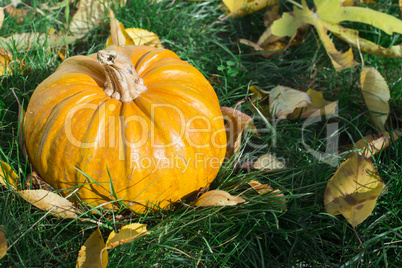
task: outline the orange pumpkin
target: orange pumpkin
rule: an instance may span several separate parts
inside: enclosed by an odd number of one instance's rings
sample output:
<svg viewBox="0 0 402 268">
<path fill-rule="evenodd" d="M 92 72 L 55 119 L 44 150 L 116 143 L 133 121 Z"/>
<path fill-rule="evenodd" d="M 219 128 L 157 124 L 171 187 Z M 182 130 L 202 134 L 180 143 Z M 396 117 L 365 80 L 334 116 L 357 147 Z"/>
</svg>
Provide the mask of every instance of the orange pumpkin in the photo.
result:
<svg viewBox="0 0 402 268">
<path fill-rule="evenodd" d="M 145 46 L 130 46 L 122 47 L 110 46 L 106 50 L 87 56 L 74 56 L 64 61 L 53 74 L 41 83 L 35 90 L 28 105 L 25 117 L 24 133 L 28 155 L 31 163 L 45 181 L 66 195 L 77 189 L 76 195 L 82 202 L 112 208 L 118 206 L 117 200 L 121 201 L 137 212 L 144 212 L 151 206 L 156 205 L 163 208 L 202 187 L 207 187 L 215 178 L 225 156 L 226 144 L 226 136 L 218 99 L 212 87 L 201 73 L 189 64 L 183 61 L 172 51 Z"/>
</svg>

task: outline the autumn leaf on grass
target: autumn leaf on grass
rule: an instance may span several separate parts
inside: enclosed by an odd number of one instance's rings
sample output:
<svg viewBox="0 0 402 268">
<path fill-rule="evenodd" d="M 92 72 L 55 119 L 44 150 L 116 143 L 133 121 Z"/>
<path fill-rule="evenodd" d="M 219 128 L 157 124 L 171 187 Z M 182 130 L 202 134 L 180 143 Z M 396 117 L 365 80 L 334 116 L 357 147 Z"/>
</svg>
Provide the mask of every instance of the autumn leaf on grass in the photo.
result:
<svg viewBox="0 0 402 268">
<path fill-rule="evenodd" d="M 79 251 L 78 256 L 76 268 L 88 268 L 92 267 L 95 268 L 102 267 L 106 268 L 108 261 L 108 254 L 107 250 L 103 250 L 106 245 L 98 227 L 95 232 L 91 234 L 91 236 L 86 240 L 84 244 Z"/>
<path fill-rule="evenodd" d="M 50 211 L 50 214 L 57 217 L 74 219 L 77 218 L 77 213 L 76 215 L 77 210 L 74 206 L 73 203 L 68 200 L 67 199 L 56 194 L 45 190 L 24 190 L 16 192 L 24 199 L 41 210 Z"/>
<path fill-rule="evenodd" d="M 279 119 L 286 119 L 288 115 L 294 112 L 296 108 L 301 108 L 306 107 L 312 104 L 311 97 L 307 93 L 287 87 L 282 86 L 278 86 L 270 91 L 269 96 L 269 111 L 273 114 Z"/>
<path fill-rule="evenodd" d="M 250 170 L 260 170 L 265 172 L 263 173 L 274 173 L 284 169 L 286 165 L 282 162 L 278 160 L 276 156 L 269 153 L 266 153 L 258 158 L 255 162 L 252 161 L 248 161 L 242 164 L 240 168 Z"/>
<path fill-rule="evenodd" d="M 1 259 L 6 255 L 8 247 L 6 237 L 4 232 L 0 229 L 0 259 Z"/>
<path fill-rule="evenodd" d="M 279 0 L 222 0 L 225 5 L 229 10 L 231 16 L 234 17 L 241 16 L 253 13 L 254 12 L 269 6 L 279 5 Z"/>
<path fill-rule="evenodd" d="M 17 8 L 10 4 L 5 9 L 12 17 L 16 19 L 17 23 L 21 23 L 27 15 L 31 13 L 31 11 L 27 9 L 23 8 Z M 35 14 L 35 10 L 33 13 L 32 11 L 31 17 Z"/>
<path fill-rule="evenodd" d="M 22 33 L 20 34 L 15 34 L 6 38 L 0 37 L 0 48 L 7 50 L 11 48 L 15 48 L 19 52 L 25 52 L 31 50 L 36 50 L 45 48 L 49 49 L 50 48 L 54 48 L 69 44 L 75 42 L 75 37 L 69 36 L 60 36 L 56 34 L 34 33 Z"/>
<path fill-rule="evenodd" d="M 160 48 L 164 48 L 163 47 L 158 37 L 155 33 L 142 29 L 135 28 L 131 28 L 125 29 L 122 23 L 119 22 L 114 16 L 113 12 L 111 10 L 110 15 L 110 20 L 111 36 L 107 39 L 106 46 L 115 45 L 119 46 L 136 45 L 143 45 L 152 46 Z"/>
<path fill-rule="evenodd" d="M 109 236 L 106 243 L 106 249 L 112 249 L 120 245 L 122 245 L 130 242 L 139 237 L 150 234 L 150 233 L 146 228 L 146 224 L 133 223 L 124 226 L 120 229 L 118 233 L 112 231 Z"/>
<path fill-rule="evenodd" d="M 256 128 L 254 125 L 252 118 L 246 114 L 245 114 L 238 110 L 232 108 L 226 107 L 221 107 L 221 111 L 224 118 L 226 120 L 225 127 L 227 138 L 227 147 L 226 156 L 229 158 L 233 156 L 240 148 L 241 144 L 241 140 L 242 134 L 244 130 L 249 130 L 255 134 L 259 135 Z"/>
<path fill-rule="evenodd" d="M 345 7 L 341 6 L 342 0 L 334 0 L 330 1 L 324 0 L 315 0 L 316 11 L 311 11 L 307 5 L 305 0 L 302 0 L 302 8 L 294 6 L 293 11 L 284 13 L 282 19 L 275 21 L 271 28 L 273 34 L 280 37 L 286 36 L 290 37 L 294 35 L 298 28 L 308 24 L 314 26 L 337 72 L 357 65 L 353 58 L 353 54 L 351 49 L 345 52 L 338 51 L 328 35 L 329 30 L 341 39 L 354 47 L 358 47 L 363 51 L 380 56 L 389 57 L 402 57 L 402 51 L 401 45 L 393 46 L 389 48 L 384 48 L 365 39 L 359 37 L 359 32 L 355 30 L 343 27 L 339 23 L 345 21 L 359 22 L 368 24 L 383 30 L 386 34 L 402 33 L 402 21 L 390 15 L 366 8 L 362 7 Z"/>
<path fill-rule="evenodd" d="M 6 163 L 2 161 L 0 161 L 0 184 L 3 184 L 4 186 L 12 188 L 12 189 L 16 189 L 19 181 L 19 177 L 18 176 L 12 168 Z"/>
<path fill-rule="evenodd" d="M 390 92 L 388 86 L 386 82 L 379 72 L 374 68 L 363 68 L 361 73 L 360 80 L 363 96 L 366 104 L 371 114 L 371 118 L 376 128 L 380 130 L 384 130 L 384 124 L 387 119 L 390 112 L 390 108 L 388 102 L 390 98 Z"/>
<path fill-rule="evenodd" d="M 242 197 L 238 196 L 233 196 L 226 192 L 227 191 L 219 190 L 212 190 L 205 193 L 198 198 L 195 203 L 195 206 L 207 207 L 212 206 L 232 206 L 236 205 L 240 203 L 244 203 L 245 201 Z"/>
<path fill-rule="evenodd" d="M 327 185 L 324 196 L 324 203 L 327 213 L 334 215 L 342 214 L 350 224 L 354 227 L 363 222 L 372 212 L 378 198 L 385 186 L 378 174 L 376 169 L 372 163 L 364 157 L 358 154 L 355 154 L 340 165 L 338 169 Z"/>
<path fill-rule="evenodd" d="M 6 75 L 7 73 L 12 74 L 13 74 L 14 68 L 12 68 L 13 57 L 11 52 L 8 51 L 3 49 L 4 48 L 0 48 L 0 76 Z"/>
<path fill-rule="evenodd" d="M 286 198 L 284 198 L 284 194 L 279 190 L 272 190 L 274 189 L 270 186 L 266 184 L 262 184 L 259 182 L 255 180 L 251 180 L 248 184 L 259 194 L 261 195 L 271 193 L 273 198 L 283 198 L 278 202 L 276 202 L 276 204 L 283 205 L 282 209 L 286 210 Z"/>
<path fill-rule="evenodd" d="M 4 19 L 4 8 L 0 7 L 0 27 L 1 29 Z"/>
<path fill-rule="evenodd" d="M 317 116 L 333 114 L 336 110 L 337 106 L 337 102 L 331 102 L 324 99 L 322 93 L 318 91 L 311 89 L 309 89 L 306 93 L 310 96 L 311 100 L 311 104 L 310 104 L 303 108 L 297 108 L 293 113 L 288 116 L 288 118 L 292 119 L 303 118 L 308 118 L 312 116 Z"/>
<path fill-rule="evenodd" d="M 366 136 L 355 143 L 355 146 L 351 145 L 348 147 L 354 147 L 361 150 L 359 154 L 367 158 L 369 158 L 389 146 L 391 142 L 395 141 L 401 137 L 402 135 L 402 131 L 400 131 L 396 130 L 392 132 L 392 138 L 389 132 L 384 131 L 374 135 L 374 134 Z"/>
</svg>

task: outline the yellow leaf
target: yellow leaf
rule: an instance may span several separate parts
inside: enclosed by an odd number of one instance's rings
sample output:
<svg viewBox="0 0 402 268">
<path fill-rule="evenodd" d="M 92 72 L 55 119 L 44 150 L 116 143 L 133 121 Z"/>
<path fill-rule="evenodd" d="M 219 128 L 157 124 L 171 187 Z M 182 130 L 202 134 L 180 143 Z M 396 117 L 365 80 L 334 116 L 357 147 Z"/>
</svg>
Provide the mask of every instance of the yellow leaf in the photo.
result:
<svg viewBox="0 0 402 268">
<path fill-rule="evenodd" d="M 330 214 L 335 215 L 342 214 L 353 227 L 354 227 L 363 222 L 372 212 L 375 206 L 376 201 L 383 190 L 385 186 L 378 174 L 376 169 L 372 163 L 361 155 L 355 154 L 340 165 L 338 169 L 327 185 L 324 196 L 324 202 L 326 211 Z"/>
<path fill-rule="evenodd" d="M 107 47 L 111 45 L 121 46 L 134 45 L 134 43 L 129 36 L 128 36 L 122 23 L 119 22 L 114 16 L 114 14 L 112 10 L 110 10 L 110 26 L 111 36 L 107 39 L 106 46 Z"/>
<path fill-rule="evenodd" d="M 396 130 L 392 132 L 392 139 L 389 132 L 381 132 L 376 135 L 370 135 L 366 136 L 355 143 L 356 150 L 357 149 L 364 149 L 358 153 L 367 158 L 371 157 L 377 153 L 384 149 L 390 145 L 391 141 L 395 141 L 401 137 L 402 136 L 402 132 Z"/>
<path fill-rule="evenodd" d="M 65 36 L 63 37 L 56 34 L 51 34 L 29 33 L 22 33 L 20 34 L 15 34 L 6 38 L 0 38 L 0 47 L 6 50 L 10 48 L 15 48 L 17 51 L 22 52 L 46 48 L 54 48 L 62 46 L 68 44 L 72 43 L 76 40 L 75 37 L 69 36 Z"/>
<path fill-rule="evenodd" d="M 98 227 L 97 230 L 86 240 L 84 244 L 79 251 L 78 256 L 76 268 L 97 268 L 101 267 L 106 268 L 108 261 L 108 254 L 107 250 L 103 250 L 106 245 Z"/>
<path fill-rule="evenodd" d="M 256 162 L 254 164 L 254 168 L 258 170 L 267 170 L 284 169 L 285 167 L 285 165 L 276 158 L 277 157 L 268 153 L 267 153 L 258 158 Z"/>
<path fill-rule="evenodd" d="M 279 4 L 279 0 L 223 0 L 223 2 L 229 10 L 232 17 L 247 15 L 264 8 L 268 6 L 272 6 L 277 5 Z"/>
<path fill-rule="evenodd" d="M 7 243 L 6 237 L 4 232 L 0 229 L 0 259 L 1 259 L 6 255 L 7 251 L 8 248 Z"/>
<path fill-rule="evenodd" d="M 374 68 L 363 68 L 362 73 L 361 71 L 360 81 L 364 99 L 367 106 L 371 114 L 371 118 L 375 126 L 380 130 L 384 130 L 384 124 L 388 117 L 390 110 L 388 102 L 390 98 L 390 92 L 388 86 L 386 82 L 379 72 Z"/>
<path fill-rule="evenodd" d="M 4 19 L 4 8 L 0 7 L 0 27 L 1 29 Z"/>
<path fill-rule="evenodd" d="M 310 89 L 306 92 L 310 97 L 312 102 L 307 107 L 295 109 L 295 110 L 292 114 L 287 117 L 292 119 L 303 118 L 308 118 L 312 116 L 319 116 L 326 115 L 334 113 L 337 107 L 337 102 L 331 102 L 324 99 L 322 93 L 318 91 L 311 89 Z"/>
<path fill-rule="evenodd" d="M 18 175 L 15 172 L 8 164 L 2 161 L 0 161 L 0 184 L 2 184 L 6 186 L 7 187 L 11 187 L 12 189 L 16 189 L 17 186 L 19 181 Z"/>
<path fill-rule="evenodd" d="M 278 198 L 283 197 L 279 202 L 276 202 L 276 204 L 283 205 L 282 209 L 286 210 L 286 204 L 285 206 L 286 200 L 286 198 L 284 198 L 284 195 L 280 190 L 272 190 L 274 189 L 270 186 L 266 184 L 262 184 L 259 182 L 255 180 L 251 180 L 248 184 L 258 193 L 262 195 L 265 194 L 269 193 L 273 193 L 273 197 L 276 198 Z"/>
<path fill-rule="evenodd" d="M 57 217 L 66 218 L 70 218 L 74 219 L 77 218 L 77 213 L 76 215 L 77 210 L 71 202 L 65 198 L 58 195 L 54 193 L 44 190 L 24 190 L 17 192 L 21 197 L 33 205 L 42 210 L 50 211 L 50 215 L 51 214 Z"/>
<path fill-rule="evenodd" d="M 145 224 L 133 223 L 134 224 L 129 224 L 124 226 L 120 229 L 118 233 L 115 233 L 113 230 L 110 234 L 107 240 L 106 245 L 107 249 L 111 249 L 124 244 L 128 243 L 141 236 L 150 234 L 151 233 L 147 231 Z"/>
<path fill-rule="evenodd" d="M 334 45 L 328 35 L 328 31 L 330 31 L 354 47 L 358 46 L 357 42 L 365 44 L 359 48 L 369 53 L 382 53 L 383 48 L 379 46 L 375 49 L 368 40 L 363 39 L 358 36 L 358 31 L 343 27 L 339 23 L 343 21 L 351 21 L 369 24 L 382 30 L 388 34 L 398 33 L 402 33 L 402 21 L 390 15 L 366 8 L 362 7 L 345 7 L 341 5 L 342 0 L 335 0 L 331 1 L 323 0 L 315 0 L 316 9 L 315 13 L 308 8 L 305 0 L 303 0 L 301 9 L 295 6 L 292 12 L 284 13 L 282 19 L 278 20 L 274 22 L 271 29 L 273 34 L 280 37 L 285 36 L 293 36 L 297 29 L 305 24 L 309 24 L 315 27 L 320 38 L 337 72 L 338 71 L 352 67 L 357 64 L 353 58 L 353 54 L 351 49 L 343 53 L 336 50 Z M 398 46 L 400 48 L 394 48 L 386 52 L 384 56 L 395 57 L 400 57 L 402 48 Z"/>
<path fill-rule="evenodd" d="M 269 96 L 269 111 L 273 114 L 275 114 L 278 119 L 285 119 L 289 114 L 293 113 L 296 108 L 300 108 L 305 107 L 312 104 L 310 96 L 307 93 L 287 87 L 282 86 L 278 86 L 270 91 Z"/>
<path fill-rule="evenodd" d="M 229 158 L 235 154 L 240 148 L 241 143 L 241 139 L 243 131 L 250 129 L 253 133 L 258 134 L 251 117 L 235 109 L 227 107 L 221 107 L 221 111 L 224 118 L 227 121 L 225 125 L 226 132 L 227 138 L 227 147 L 226 156 Z"/>
<path fill-rule="evenodd" d="M 209 207 L 210 206 L 232 206 L 245 202 L 245 200 L 239 196 L 233 196 L 226 192 L 222 190 L 212 190 L 205 193 L 198 198 L 195 203 L 195 206 Z"/>
<path fill-rule="evenodd" d="M 135 28 L 129 28 L 125 30 L 127 34 L 135 45 L 141 45 L 152 46 L 160 48 L 164 48 L 163 47 L 158 37 L 155 33 L 143 29 Z"/>
<path fill-rule="evenodd" d="M 85 37 L 87 33 L 95 27 L 100 25 L 106 17 L 106 12 L 110 7 L 112 0 L 81 0 L 79 3 L 78 8 L 75 14 L 74 14 L 70 23 L 70 30 L 73 35 L 78 39 Z"/>
</svg>

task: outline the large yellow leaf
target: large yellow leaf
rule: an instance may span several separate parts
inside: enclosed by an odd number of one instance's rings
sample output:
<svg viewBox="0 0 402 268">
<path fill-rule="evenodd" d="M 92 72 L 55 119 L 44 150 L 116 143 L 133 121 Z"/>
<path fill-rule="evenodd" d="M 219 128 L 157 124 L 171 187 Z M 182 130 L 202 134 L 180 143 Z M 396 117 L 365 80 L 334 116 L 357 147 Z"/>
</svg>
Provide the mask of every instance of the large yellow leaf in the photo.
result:
<svg viewBox="0 0 402 268">
<path fill-rule="evenodd" d="M 68 200 L 67 199 L 56 194 L 45 190 L 24 190 L 17 192 L 21 197 L 33 205 L 43 210 L 50 211 L 50 215 L 51 214 L 57 217 L 67 218 L 71 218 L 73 219 L 77 218 L 77 213 L 76 215 L 77 210 L 74 206 L 73 203 Z"/>
<path fill-rule="evenodd" d="M 354 227 L 363 222 L 372 212 L 378 198 L 385 186 L 378 174 L 376 169 L 372 163 L 364 157 L 358 154 L 355 154 L 340 165 L 338 169 L 327 185 L 324 196 L 324 202 L 326 211 L 330 214 L 335 215 L 342 214 L 353 227 Z"/>
<path fill-rule="evenodd" d="M 247 15 L 264 8 L 268 6 L 280 5 L 279 4 L 279 0 L 223 0 L 223 2 L 229 10 L 232 17 Z"/>
<path fill-rule="evenodd" d="M 388 86 L 386 82 L 379 72 L 374 68 L 363 68 L 360 78 L 361 86 L 363 94 L 364 99 L 369 110 L 371 114 L 371 118 L 375 126 L 380 130 L 384 130 L 384 124 L 387 119 L 390 112 L 390 108 L 388 102 L 390 98 L 390 92 Z"/>
<path fill-rule="evenodd" d="M 146 224 L 133 223 L 124 226 L 120 229 L 118 233 L 112 231 L 109 236 L 106 243 L 106 247 L 107 249 L 111 249 L 124 244 L 128 243 L 141 236 L 150 234 L 150 233 L 146 228 Z"/>
<path fill-rule="evenodd" d="M 98 227 L 97 230 L 86 240 L 84 244 L 81 248 L 79 252 L 77 261 L 76 268 L 99 268 L 101 267 L 106 268 L 108 261 L 108 254 L 107 250 L 103 250 L 106 245 Z"/>
<path fill-rule="evenodd" d="M 377 55 L 389 57 L 402 57 L 402 48 L 400 45 L 386 49 L 360 37 L 358 31 L 343 27 L 339 23 L 345 21 L 351 21 L 369 24 L 382 30 L 387 34 L 402 33 L 402 21 L 390 15 L 366 8 L 360 7 L 346 7 L 342 6 L 342 0 L 315 0 L 316 9 L 315 12 L 309 9 L 305 0 L 302 0 L 302 8 L 294 7 L 293 12 L 284 13 L 282 19 L 275 21 L 271 28 L 273 34 L 280 37 L 285 36 L 293 36 L 299 27 L 309 24 L 314 26 L 336 70 L 338 71 L 352 67 L 357 64 L 353 58 L 353 54 L 351 49 L 345 52 L 339 52 L 335 47 L 328 35 L 328 31 L 330 31 L 351 45 L 355 47 L 359 46 L 361 50 Z"/>
<path fill-rule="evenodd" d="M 0 259 L 2 259 L 6 254 L 8 248 L 7 243 L 6 237 L 4 232 L 0 229 Z"/>
</svg>

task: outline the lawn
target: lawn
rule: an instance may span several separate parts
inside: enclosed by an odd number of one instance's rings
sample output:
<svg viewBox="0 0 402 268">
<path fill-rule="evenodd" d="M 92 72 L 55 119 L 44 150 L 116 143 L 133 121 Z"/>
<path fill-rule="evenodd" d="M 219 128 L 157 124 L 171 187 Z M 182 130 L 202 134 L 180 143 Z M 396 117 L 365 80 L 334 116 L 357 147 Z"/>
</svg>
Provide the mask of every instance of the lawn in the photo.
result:
<svg viewBox="0 0 402 268">
<path fill-rule="evenodd" d="M 224 162 L 210 189 L 224 190 L 233 195 L 241 195 L 247 202 L 234 206 L 193 208 L 188 201 L 176 204 L 168 209 L 127 218 L 123 221 L 116 221 L 116 214 L 104 210 L 102 216 L 85 214 L 86 221 L 56 218 L 26 202 L 11 189 L 0 185 L 0 228 L 6 235 L 9 248 L 5 257 L 0 260 L 0 267 L 72 267 L 76 265 L 79 250 L 88 237 L 99 227 L 104 237 L 124 224 L 140 222 L 146 225 L 150 234 L 109 251 L 109 267 L 402 267 L 402 140 L 400 139 L 370 158 L 386 186 L 372 213 L 365 221 L 354 228 L 341 216 L 328 215 L 324 207 L 324 193 L 328 182 L 348 153 L 331 152 L 331 161 L 322 161 L 307 148 L 324 154 L 331 134 L 336 135 L 339 149 L 377 131 L 370 119 L 370 114 L 363 99 L 359 82 L 363 61 L 365 67 L 374 67 L 381 73 L 388 85 L 391 95 L 389 103 L 391 111 L 386 126 L 387 131 L 400 130 L 402 113 L 402 66 L 400 58 L 384 58 L 353 50 L 355 59 L 360 65 L 339 72 L 335 71 L 315 31 L 307 32 L 300 43 L 273 57 L 265 58 L 238 40 L 242 38 L 256 42 L 266 28 L 263 22 L 264 10 L 236 19 L 227 16 L 219 0 L 203 1 L 165 0 L 159 1 L 135 0 L 127 2 L 126 6 L 115 8 L 115 16 L 127 28 L 141 28 L 156 33 L 164 46 L 198 69 L 213 85 L 221 106 L 233 107 L 242 102 L 238 109 L 254 118 L 259 135 L 248 132 L 243 137 L 239 155 Z M 20 51 L 11 47 L 13 60 L 19 60 L 12 72 L 0 77 L 0 160 L 9 164 L 24 182 L 32 167 L 24 157 L 18 141 L 18 100 L 25 109 L 34 89 L 62 63 L 55 50 L 44 47 L 29 51 Z M 278 85 L 305 91 L 311 88 L 322 92 L 326 100 L 339 102 L 336 117 L 323 116 L 315 122 L 307 124 L 305 119 L 283 120 L 261 117 L 250 103 L 252 96 L 250 85 L 269 91 Z M 0 37 L 26 32 L 49 33 L 51 28 L 57 31 L 66 31 L 77 1 L 72 1 L 70 5 L 61 4 L 52 10 L 25 16 L 20 23 L 7 13 L 0 31 Z M 107 17 L 105 23 L 95 27 L 82 39 L 67 46 L 68 57 L 91 54 L 105 48 L 106 40 L 110 34 Z M 287 167 L 274 174 L 263 170 L 239 169 L 235 161 L 254 160 L 268 151 L 282 161 Z M 402 44 L 402 36 L 398 34 L 390 35 L 364 24 L 347 22 L 343 24 L 358 30 L 363 37 L 383 46 Z M 401 19 L 401 11 L 396 0 L 381 0 L 370 7 Z M 246 183 L 256 180 L 282 192 L 287 200 L 285 208 L 281 198 L 271 193 L 259 194 Z M 25 1 L 31 10 L 44 9 L 40 0 Z M 349 46 L 331 35 L 338 49 L 347 50 Z M 292 11 L 292 3 L 281 0 L 281 11 Z M 49 7 L 62 1 L 48 1 Z"/>
</svg>

